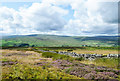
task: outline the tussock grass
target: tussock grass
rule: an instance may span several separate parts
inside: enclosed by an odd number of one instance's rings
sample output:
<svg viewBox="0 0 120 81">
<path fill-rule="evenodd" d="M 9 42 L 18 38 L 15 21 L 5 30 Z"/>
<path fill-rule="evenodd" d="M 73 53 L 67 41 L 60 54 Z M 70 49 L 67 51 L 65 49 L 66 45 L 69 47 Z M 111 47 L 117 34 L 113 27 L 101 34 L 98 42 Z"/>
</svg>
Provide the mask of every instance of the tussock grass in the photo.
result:
<svg viewBox="0 0 120 81">
<path fill-rule="evenodd" d="M 46 52 L 42 53 L 42 56 L 46 58 L 53 58 L 54 60 L 59 59 L 67 60 L 71 61 L 76 60 L 74 58 L 67 55 L 62 55 L 55 53 Z"/>
<path fill-rule="evenodd" d="M 103 55 L 112 54 L 118 54 L 118 48 L 116 47 L 83 47 L 79 48 L 75 47 L 77 48 L 73 47 L 69 48 L 65 47 L 67 48 L 63 47 L 65 48 L 59 47 L 60 48 L 56 47 L 57 48 L 53 47 L 55 48 L 51 48 L 47 47 L 49 48 L 37 48 L 40 49 L 46 50 L 57 51 L 62 51 L 71 52 L 75 52 L 79 54 L 105 54 Z"/>
<path fill-rule="evenodd" d="M 99 66 L 107 66 L 108 67 L 117 69 L 118 68 L 118 64 L 120 61 L 120 57 L 119 59 L 117 58 L 102 58 L 94 60 L 94 63 Z"/>
<path fill-rule="evenodd" d="M 107 49 L 109 50 L 96 49 L 92 50 L 94 49 L 79 49 L 72 51 L 75 52 L 79 54 L 106 54 L 104 55 L 111 54 L 118 54 L 118 50 L 111 50 Z"/>
<path fill-rule="evenodd" d="M 42 56 L 46 58 L 53 58 L 53 60 L 61 59 L 64 60 L 72 61 L 77 60 L 75 61 L 80 61 L 84 60 L 82 57 L 78 58 L 73 57 L 66 55 L 62 55 L 55 53 L 48 52 L 44 52 L 43 54 L 42 52 Z"/>
<path fill-rule="evenodd" d="M 33 52 L 34 51 L 29 51 L 23 52 L 22 50 L 22 53 L 26 54 L 30 53 L 33 55 L 26 56 L 14 55 L 5 57 L 4 55 L 2 58 L 2 60 L 5 61 L 11 60 L 13 61 L 17 61 L 18 63 L 14 65 L 8 65 L 2 66 L 2 75 L 3 77 L 1 78 L 6 79 L 17 79 L 15 80 L 20 79 L 46 79 L 44 80 L 48 79 L 46 80 L 53 79 L 80 79 L 79 77 L 72 75 L 67 74 L 58 69 L 51 66 L 52 67 L 48 67 L 48 65 L 41 66 L 39 65 L 34 65 L 34 64 L 42 62 L 45 62 L 43 61 L 50 63 L 48 62 L 52 62 L 52 59 L 50 58 L 45 58 L 41 56 L 41 53 Z M 6 50 L 4 50 L 2 51 L 6 53 L 3 55 L 10 54 L 11 54 L 15 52 L 15 53 L 19 54 L 20 51 Z"/>
<path fill-rule="evenodd" d="M 89 60 L 85 60 L 81 61 L 81 63 L 90 64 L 94 64 L 98 66 L 104 66 L 115 69 L 119 69 L 117 68 L 120 67 L 120 66 L 118 66 L 119 61 L 120 63 L 120 57 L 119 59 L 117 58 L 99 58 L 91 61 Z"/>
<path fill-rule="evenodd" d="M 47 62 L 48 64 L 53 62 L 53 60 L 59 59 L 64 60 L 74 61 L 75 63 L 74 59 L 75 60 L 79 60 L 77 61 L 76 62 L 83 62 L 86 64 L 88 63 L 90 64 L 94 64 L 98 66 L 105 66 L 109 67 L 114 68 L 116 69 L 118 65 L 118 59 L 109 59 L 105 58 L 97 59 L 92 61 L 88 60 L 84 60 L 83 58 L 74 58 L 66 55 L 62 55 L 54 53 L 46 52 L 43 53 L 43 52 L 38 51 L 34 52 L 36 51 L 26 50 L 27 51 L 22 50 L 16 51 L 18 50 L 3 50 L 3 55 L 2 60 L 5 61 L 9 61 L 7 60 L 13 61 L 17 61 L 18 63 L 19 64 L 8 66 L 10 65 L 6 65 L 2 67 L 2 72 L 3 70 L 2 76 L 3 74 L 3 79 L 10 79 L 8 78 L 17 79 L 81 79 L 76 76 L 67 74 L 68 73 L 65 73 L 61 70 L 52 66 L 48 67 L 46 66 L 48 65 L 41 66 L 43 65 L 35 65 L 36 63 Z M 19 55 L 3 56 L 5 55 L 14 53 L 19 54 L 21 51 L 24 54 L 30 54 L 32 55 L 24 56 Z M 69 69 L 68 72 L 69 74 Z"/>
</svg>

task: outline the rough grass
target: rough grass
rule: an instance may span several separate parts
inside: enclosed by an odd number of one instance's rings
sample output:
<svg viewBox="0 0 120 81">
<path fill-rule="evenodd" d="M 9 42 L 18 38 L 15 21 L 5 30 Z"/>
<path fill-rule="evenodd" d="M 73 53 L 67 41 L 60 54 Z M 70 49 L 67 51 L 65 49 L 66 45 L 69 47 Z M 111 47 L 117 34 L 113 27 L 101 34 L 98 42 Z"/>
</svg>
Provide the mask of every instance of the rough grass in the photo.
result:
<svg viewBox="0 0 120 81">
<path fill-rule="evenodd" d="M 86 64 L 94 64 L 98 66 L 105 66 L 110 67 L 116 69 L 118 64 L 117 65 L 118 61 L 117 59 L 106 59 L 108 58 L 101 59 L 97 59 L 93 61 L 83 60 L 85 59 L 79 58 L 74 58 L 66 55 L 62 55 L 54 53 L 46 52 L 43 53 L 38 51 L 36 52 L 29 50 L 30 51 L 26 50 L 25 51 L 23 50 L 18 50 L 20 51 L 14 50 L 2 50 L 3 54 L 2 61 L 11 61 L 16 62 L 16 61 L 19 63 L 12 65 L 8 65 L 2 66 L 2 71 L 3 79 L 11 79 L 9 78 L 16 79 L 81 79 L 76 76 L 68 74 L 66 74 L 70 72 L 69 71 L 66 73 L 60 69 L 55 67 L 56 66 L 48 65 L 51 63 L 55 60 L 57 59 L 73 61 L 73 62 L 70 63 L 76 62 L 74 61 L 72 60 L 78 60 L 77 62 L 82 62 Z M 40 63 L 46 64 L 44 65 L 40 65 Z M 6 56 L 6 55 L 10 55 L 11 56 Z M 65 63 L 65 62 L 66 61 L 62 62 Z M 47 64 L 44 63 L 46 62 Z"/>
<path fill-rule="evenodd" d="M 55 53 L 45 52 L 41 54 L 43 55 L 42 56 L 46 58 L 52 58 L 54 60 L 60 59 L 65 60 L 72 61 L 76 60 L 77 61 L 81 61 L 85 59 L 81 57 L 79 58 L 77 58 L 66 55 L 62 55 Z"/>
<path fill-rule="evenodd" d="M 72 61 L 76 59 L 67 55 L 62 55 L 55 53 L 45 52 L 41 54 L 43 55 L 42 56 L 46 58 L 53 58 L 55 60 L 59 59 Z"/>
<path fill-rule="evenodd" d="M 96 47 L 85 47 L 77 48 L 73 47 L 69 48 L 65 47 L 67 48 L 61 48 L 63 47 L 59 48 L 55 47 L 57 48 L 37 48 L 40 49 L 46 50 L 57 51 L 66 51 L 67 52 L 69 50 L 73 50 L 68 52 L 75 52 L 79 54 L 105 54 L 103 55 L 112 54 L 118 54 L 118 50 L 116 46 L 116 48 L 111 48 L 113 47 L 109 48 L 111 47 L 108 48 L 106 47 L 107 48 L 103 47 L 96 48 L 98 47 L 94 48 Z"/>
<path fill-rule="evenodd" d="M 99 49 L 79 49 L 72 51 L 75 52 L 79 54 L 105 54 L 103 55 L 112 54 L 118 54 L 118 50 L 109 50 L 111 49 L 105 50 L 101 49 L 97 50 Z"/>
<path fill-rule="evenodd" d="M 28 63 L 33 64 L 37 62 L 38 62 L 42 61 L 38 59 L 42 59 L 40 58 L 45 59 L 48 61 L 51 61 L 47 58 L 45 58 L 41 57 L 41 53 L 39 53 L 32 51 L 22 51 L 8 50 L 3 50 L 3 52 L 7 52 L 3 54 L 2 60 L 3 59 L 5 59 L 13 61 L 18 61 L 19 63 L 30 64 Z M 14 53 L 19 54 L 17 55 L 12 55 Z M 20 55 L 20 53 L 24 54 L 24 56 L 22 55 Z M 11 54 L 11 56 L 4 56 L 5 55 L 10 55 Z M 27 56 L 28 55 L 25 54 L 32 54 Z"/>
<path fill-rule="evenodd" d="M 6 69 L 4 66 L 3 70 L 4 72 L 3 73 L 3 79 L 11 79 L 9 78 L 14 79 L 48 79 L 46 80 L 51 79 L 81 79 L 75 76 L 71 75 L 70 75 L 60 71 L 59 69 L 53 68 L 46 68 L 35 66 L 28 65 L 22 64 L 18 64 L 16 65 L 15 65 L 10 68 L 9 68 L 9 74 L 7 71 L 4 70 L 7 70 L 8 70 L 8 69 Z"/>
<path fill-rule="evenodd" d="M 5 52 L 3 54 L 2 61 L 13 61 L 13 62 L 17 61 L 17 64 L 9 65 L 2 66 L 2 78 L 5 79 L 80 79 L 79 77 L 72 75 L 67 74 L 64 72 L 61 71 L 63 70 L 60 70 L 54 67 L 50 66 L 48 66 L 50 62 L 51 64 L 52 60 L 51 58 L 45 58 L 41 56 L 41 53 L 39 53 L 31 51 L 24 51 L 8 50 L 4 50 L 1 52 Z M 38 63 L 41 63 L 44 62 L 42 63 L 47 62 L 48 64 L 43 66 L 39 65 L 35 65 Z M 22 56 L 24 55 L 20 55 L 22 51 L 23 54 L 32 54 L 27 56 L 27 55 Z M 11 56 L 6 56 L 6 55 L 10 55 Z M 17 55 L 12 54 L 14 53 Z"/>
<path fill-rule="evenodd" d="M 40 50 L 38 49 L 41 49 L 47 51 L 49 50 L 54 51 L 64 51 L 68 52 L 66 51 L 71 52 L 75 52 L 79 54 L 105 54 L 103 55 L 112 54 L 118 54 L 118 48 L 116 47 L 107 47 L 109 48 L 105 47 L 78 47 L 80 48 L 74 47 L 63 47 L 65 48 L 61 47 L 42 47 L 44 48 L 40 47 L 42 48 L 36 47 L 32 47 L 34 48 L 32 49 L 30 48 L 14 48 L 11 50 L 15 50 L 13 49 L 20 51 L 33 51 L 33 49 Z M 68 50 L 72 50 L 73 51 L 68 51 Z M 43 52 L 41 52 L 41 53 L 42 53 Z M 40 52 L 40 51 L 39 51 L 39 52 Z"/>
<path fill-rule="evenodd" d="M 105 66 L 117 69 L 118 68 L 118 64 L 120 61 L 119 62 L 120 59 L 116 58 L 102 58 L 94 60 L 94 63 L 97 65 L 101 66 Z"/>
<path fill-rule="evenodd" d="M 120 59 L 116 58 L 98 58 L 100 59 L 91 60 L 93 61 L 87 60 L 81 61 L 81 63 L 90 64 L 94 64 L 98 66 L 105 66 L 110 68 L 119 69 L 117 68 L 120 67 L 119 65 L 118 67 L 118 64 L 120 61 Z"/>
</svg>

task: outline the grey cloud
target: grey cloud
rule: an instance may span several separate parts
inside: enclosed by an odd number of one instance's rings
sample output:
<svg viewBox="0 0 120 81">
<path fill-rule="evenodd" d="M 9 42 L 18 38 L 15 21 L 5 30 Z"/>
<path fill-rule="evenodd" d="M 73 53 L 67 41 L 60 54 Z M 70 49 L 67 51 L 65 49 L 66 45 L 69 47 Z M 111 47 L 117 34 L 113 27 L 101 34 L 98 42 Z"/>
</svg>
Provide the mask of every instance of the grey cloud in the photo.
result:
<svg viewBox="0 0 120 81">
<path fill-rule="evenodd" d="M 103 19 L 103 21 L 104 21 L 108 23 L 118 23 L 118 2 L 103 2 L 105 3 L 101 2 L 100 7 L 98 10 L 98 13 L 99 11 L 101 15 Z"/>
<path fill-rule="evenodd" d="M 90 31 L 89 30 L 89 34 L 91 32 L 94 34 L 109 34 L 107 35 L 116 34 L 118 30 L 118 29 L 117 25 L 97 25 L 92 27 L 94 28 Z"/>
</svg>

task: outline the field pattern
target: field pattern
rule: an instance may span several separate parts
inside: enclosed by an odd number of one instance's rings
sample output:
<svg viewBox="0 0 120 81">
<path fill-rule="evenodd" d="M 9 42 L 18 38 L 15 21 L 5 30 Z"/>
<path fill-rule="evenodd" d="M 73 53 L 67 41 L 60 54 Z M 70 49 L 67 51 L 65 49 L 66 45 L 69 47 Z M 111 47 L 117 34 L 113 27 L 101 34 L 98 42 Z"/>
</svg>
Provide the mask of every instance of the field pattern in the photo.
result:
<svg viewBox="0 0 120 81">
<path fill-rule="evenodd" d="M 52 35 L 48 35 L 37 34 L 33 35 L 26 35 L 22 36 L 24 35 L 9 36 L 5 36 L 1 37 L 4 38 L 0 40 L 1 42 L 2 40 L 2 46 L 20 46 L 20 44 L 25 43 L 25 44 L 29 44 L 29 46 L 33 46 L 32 45 L 39 47 L 73 47 L 88 46 L 98 46 L 107 47 L 114 46 L 118 46 L 118 38 L 120 37 L 116 36 L 98 36 L 94 37 L 80 36 L 66 36 Z"/>
</svg>

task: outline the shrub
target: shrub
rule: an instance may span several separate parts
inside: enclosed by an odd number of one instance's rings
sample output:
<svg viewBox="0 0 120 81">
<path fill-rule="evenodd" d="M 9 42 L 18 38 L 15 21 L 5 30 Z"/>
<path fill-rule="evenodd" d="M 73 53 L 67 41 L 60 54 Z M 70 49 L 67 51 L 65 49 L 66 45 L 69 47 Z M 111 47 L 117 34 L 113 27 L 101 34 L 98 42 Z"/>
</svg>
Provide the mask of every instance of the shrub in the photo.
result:
<svg viewBox="0 0 120 81">
<path fill-rule="evenodd" d="M 45 51 L 49 51 L 50 50 L 46 48 L 42 49 Z"/>
<path fill-rule="evenodd" d="M 11 70 L 12 71 L 8 73 L 10 74 L 5 74 L 3 75 L 3 79 L 14 79 L 18 80 L 23 79 L 39 79 L 48 80 L 49 81 L 49 79 L 61 79 L 66 78 L 77 79 L 81 79 L 77 77 L 72 75 L 67 74 L 63 72 L 61 72 L 58 70 L 54 68 L 46 68 L 44 69 L 41 67 L 32 66 L 32 68 L 30 65 L 18 64 L 16 66 L 12 66 Z"/>
<path fill-rule="evenodd" d="M 80 58 L 75 58 L 75 60 L 81 61 L 85 59 L 82 57 L 78 57 Z"/>
<path fill-rule="evenodd" d="M 69 52 L 70 51 L 74 51 L 71 49 L 66 50 Z"/>
<path fill-rule="evenodd" d="M 71 70 L 71 68 L 67 68 L 69 69 L 65 69 L 65 72 L 69 74 Z"/>
<path fill-rule="evenodd" d="M 60 52 L 56 50 L 55 52 L 57 53 Z"/>
<path fill-rule="evenodd" d="M 42 56 L 48 58 L 53 58 L 55 60 L 60 59 L 73 61 L 75 59 L 67 55 L 62 55 L 55 53 L 48 52 L 44 52 L 43 54 L 42 52 Z"/>
</svg>

